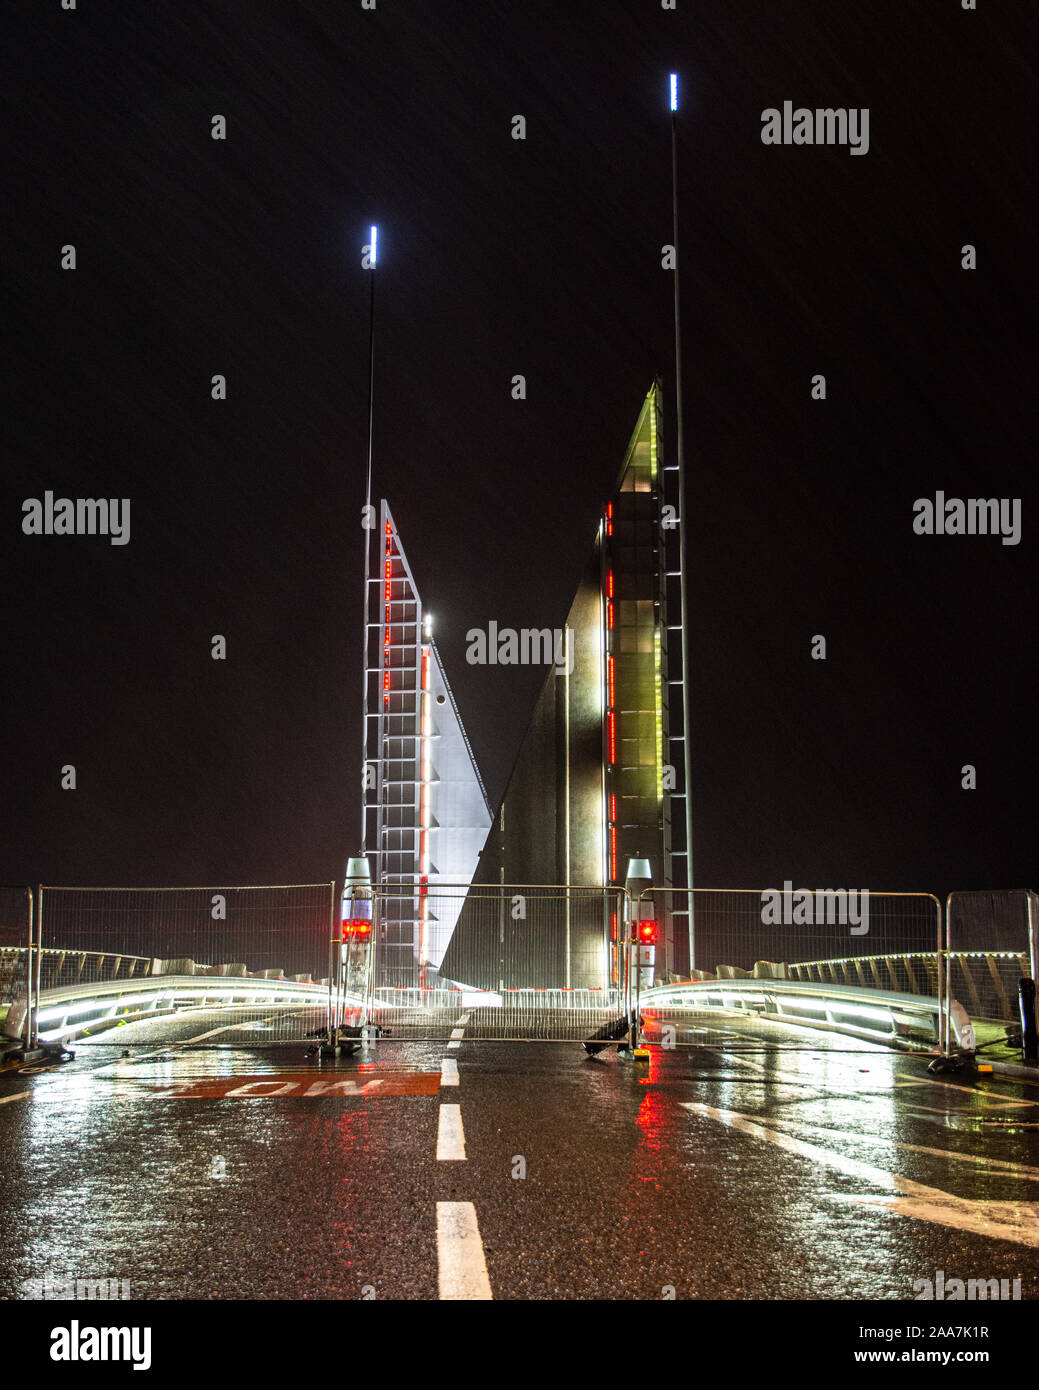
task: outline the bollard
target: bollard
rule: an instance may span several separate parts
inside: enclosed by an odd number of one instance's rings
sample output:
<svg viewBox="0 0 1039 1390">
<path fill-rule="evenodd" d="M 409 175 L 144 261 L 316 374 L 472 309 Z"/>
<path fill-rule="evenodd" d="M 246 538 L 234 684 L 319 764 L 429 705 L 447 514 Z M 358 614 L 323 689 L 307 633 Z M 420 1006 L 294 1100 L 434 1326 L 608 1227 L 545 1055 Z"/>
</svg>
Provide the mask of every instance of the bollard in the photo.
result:
<svg viewBox="0 0 1039 1390">
<path fill-rule="evenodd" d="M 1039 1036 L 1037 1032 L 1036 1009 L 1036 988 L 1034 980 L 1026 977 L 1019 980 L 1019 1006 L 1022 1036 L 1021 1043 L 1023 1060 L 1039 1060 Z"/>
<path fill-rule="evenodd" d="M 633 918 L 627 929 L 629 959 L 634 958 L 635 1002 L 630 1011 L 630 1044 L 636 1057 L 647 1058 L 649 1053 L 642 1047 L 641 1026 L 641 989 L 644 983 L 647 987 L 653 985 L 655 970 L 655 930 L 651 938 L 643 939 L 640 932 L 641 925 L 640 914 L 648 910 L 642 905 L 642 895 L 653 888 L 651 863 L 647 858 L 635 857 L 628 860 L 625 887 L 633 908 Z"/>
<path fill-rule="evenodd" d="M 340 1039 L 360 1035 L 367 1046 L 368 1030 L 373 1027 L 374 957 L 374 906 L 369 864 L 367 857 L 358 856 L 348 860 L 341 902 L 339 928 L 333 931 L 330 947 L 330 993 L 331 1007 L 327 1040 L 321 1050 L 323 1055 L 336 1055 L 344 1046 L 351 1054 L 357 1049 L 354 1043 L 343 1043 Z M 357 983 L 363 998 L 363 1030 L 357 1035 L 354 1029 L 343 1027 L 343 994 Z"/>
</svg>

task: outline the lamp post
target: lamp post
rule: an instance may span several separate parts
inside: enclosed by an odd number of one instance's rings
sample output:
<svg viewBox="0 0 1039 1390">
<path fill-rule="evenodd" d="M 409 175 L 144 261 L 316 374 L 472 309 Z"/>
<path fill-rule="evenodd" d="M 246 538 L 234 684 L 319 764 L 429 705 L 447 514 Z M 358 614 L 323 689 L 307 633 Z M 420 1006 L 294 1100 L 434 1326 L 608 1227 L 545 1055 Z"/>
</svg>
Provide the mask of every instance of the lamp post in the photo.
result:
<svg viewBox="0 0 1039 1390">
<path fill-rule="evenodd" d="M 694 919 L 691 760 L 691 685 L 689 667 L 689 632 L 687 586 L 687 523 L 684 448 L 679 274 L 681 259 L 679 252 L 677 148 L 678 75 L 672 72 L 669 81 L 671 124 L 673 242 L 675 250 L 674 296 L 676 443 L 678 482 L 680 608 L 681 616 L 683 741 L 687 900 L 687 924 L 690 973 L 695 967 L 695 926 Z"/>
<path fill-rule="evenodd" d="M 374 329 L 375 279 L 377 259 L 378 227 L 373 224 L 370 229 L 370 243 L 363 248 L 362 263 L 370 273 L 369 320 L 368 442 L 366 487 L 364 517 L 364 580 L 362 608 L 362 736 L 360 856 L 365 856 L 367 837 L 368 746 L 369 614 L 370 564 L 370 533 L 373 528 L 372 511 L 372 476 L 374 408 Z"/>
</svg>

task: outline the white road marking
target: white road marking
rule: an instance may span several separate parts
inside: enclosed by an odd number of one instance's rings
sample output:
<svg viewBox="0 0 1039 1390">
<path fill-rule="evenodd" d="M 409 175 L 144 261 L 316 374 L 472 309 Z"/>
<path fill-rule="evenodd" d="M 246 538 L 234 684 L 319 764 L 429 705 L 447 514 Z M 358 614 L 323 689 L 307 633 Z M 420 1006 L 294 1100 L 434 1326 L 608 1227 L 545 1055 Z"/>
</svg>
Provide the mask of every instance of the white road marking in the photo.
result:
<svg viewBox="0 0 1039 1390">
<path fill-rule="evenodd" d="M 743 1056 L 731 1058 L 735 1065 L 747 1067 L 761 1074 L 763 1081 L 772 1081 L 779 1085 L 788 1085 L 818 1090 L 820 1093 L 864 1097 L 880 1094 L 878 1092 L 861 1087 L 840 1086 L 829 1078 L 814 1079 L 802 1073 L 788 1072 Z"/>
<path fill-rule="evenodd" d="M 0 1104 L 4 1104 L 30 1097 L 32 1093 L 31 1091 L 25 1091 L 27 1092 L 17 1093 L 3 1097 L 0 1097 Z"/>
<path fill-rule="evenodd" d="M 901 1109 L 903 1113 L 914 1114 L 922 1116 L 939 1115 L 946 1119 L 958 1116 L 969 1116 L 971 1112 L 965 1108 L 950 1109 L 948 1105 L 941 1107 L 924 1106 L 917 1103 L 903 1105 Z"/>
<path fill-rule="evenodd" d="M 896 1088 L 911 1086 L 940 1086 L 944 1088 L 963 1092 L 979 1098 L 983 1108 L 1035 1107 L 1039 1101 L 1003 1097 L 1000 1093 L 977 1087 L 963 1086 L 930 1078 L 904 1077 L 894 1083 Z"/>
<path fill-rule="evenodd" d="M 130 1067 L 141 1061 L 166 1054 L 178 1048 L 185 1047 L 221 1033 L 232 1030 L 238 1026 L 236 1023 L 218 1027 L 191 1038 L 171 1043 L 163 1047 L 150 1052 L 137 1054 L 129 1058 L 121 1059 L 113 1063 L 105 1064 L 93 1070 L 92 1075 L 100 1075 L 107 1071 Z"/>
<path fill-rule="evenodd" d="M 836 1130 L 804 1121 L 769 1116 L 768 1123 L 775 1127 L 810 1133 L 824 1138 L 841 1139 L 869 1145 L 883 1145 L 888 1147 L 966 1163 L 1026 1180 L 1039 1181 L 1039 1168 L 1008 1161 L 988 1158 L 982 1155 L 957 1152 L 928 1146 L 916 1145 L 873 1134 L 862 1134 L 847 1130 Z"/>
<path fill-rule="evenodd" d="M 889 1195 L 828 1194 L 832 1199 L 883 1208 L 894 1214 L 905 1215 L 981 1235 L 1039 1248 L 1039 1203 L 965 1199 L 907 1179 L 889 1171 L 797 1139 L 776 1129 L 769 1128 L 747 1115 L 715 1108 L 699 1102 L 683 1102 L 684 1107 L 765 1141 L 816 1164 L 834 1168 L 845 1174 L 888 1190 Z"/>
<path fill-rule="evenodd" d="M 887 1086 L 881 1091 L 851 1082 L 846 1077 L 841 1084 L 824 1074 L 815 1081 L 809 1074 L 779 1069 L 747 1057 L 732 1057 L 733 1064 L 750 1068 L 775 1084 L 814 1088 L 824 1093 L 865 1098 L 887 1093 Z M 939 1087 L 964 1092 L 978 1099 L 983 1109 L 1026 1108 L 1034 1107 L 1039 1102 L 1005 1097 L 998 1092 L 941 1081 L 931 1077 L 908 1077 L 903 1073 L 894 1071 L 896 1079 L 890 1085 L 895 1089 L 910 1087 Z M 917 1108 L 944 1115 L 950 1113 L 948 1106 L 941 1109 L 923 1106 Z M 835 1059 L 846 1071 L 850 1064 Z"/>
<path fill-rule="evenodd" d="M 441 1086 L 459 1086 L 460 1080 L 456 1061 L 452 1058 L 442 1058 L 441 1078 L 440 1082 Z"/>
<path fill-rule="evenodd" d="M 467 1202 L 437 1202 L 437 1234 L 439 1298 L 443 1300 L 484 1301 L 493 1299 L 474 1204 Z"/>
<path fill-rule="evenodd" d="M 272 1096 L 294 1094 L 296 1090 L 296 1082 L 254 1081 L 225 1092 L 225 1097 L 233 1097 L 246 1096 L 250 1097 L 263 1096 Z"/>
<path fill-rule="evenodd" d="M 457 1023 L 459 1027 L 464 1027 L 470 1019 L 470 1012 L 465 1012 L 458 1018 Z"/>
<path fill-rule="evenodd" d="M 439 1111 L 439 1118 L 437 1148 L 437 1160 L 442 1161 L 466 1160 L 464 1134 L 459 1105 L 441 1104 Z"/>
<path fill-rule="evenodd" d="M 457 1049 L 464 1035 L 464 1028 L 455 1028 L 450 1035 L 451 1040 L 447 1045 L 448 1049 Z"/>
</svg>

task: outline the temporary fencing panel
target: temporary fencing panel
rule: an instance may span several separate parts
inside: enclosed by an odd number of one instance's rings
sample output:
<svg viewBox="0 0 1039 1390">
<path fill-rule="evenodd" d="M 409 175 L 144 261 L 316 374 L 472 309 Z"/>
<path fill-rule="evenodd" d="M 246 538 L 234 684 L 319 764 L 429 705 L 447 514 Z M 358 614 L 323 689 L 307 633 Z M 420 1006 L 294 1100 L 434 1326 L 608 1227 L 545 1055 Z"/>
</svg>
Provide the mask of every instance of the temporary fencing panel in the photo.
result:
<svg viewBox="0 0 1039 1390">
<path fill-rule="evenodd" d="M 228 1041 L 297 1041 L 328 1025 L 330 944 L 338 907 L 334 883 L 287 886 L 129 889 L 44 887 L 39 893 L 40 968 L 39 1033 L 42 1039 L 74 1038 L 76 1044 L 184 1041 L 204 1037 Z"/>
<path fill-rule="evenodd" d="M 23 888 L 0 890 L 0 1021 L 8 1038 L 25 1035 L 29 974 L 39 983 L 39 1036 L 83 1043 L 296 1042 L 322 1034 L 332 1011 L 338 1023 L 375 1022 L 384 1038 L 408 1040 L 584 1040 L 639 1002 L 651 1042 L 671 1022 L 676 1045 L 736 1045 L 749 1027 L 759 1045 L 812 1046 L 812 1035 L 782 1024 L 814 1023 L 867 1037 L 939 1042 L 935 1010 L 950 996 L 975 1020 L 997 1026 L 1017 1020 L 1017 980 L 1035 973 L 1037 899 L 1027 892 L 953 893 L 947 903 L 947 944 L 939 901 L 927 893 L 826 890 L 693 890 L 693 969 L 680 978 L 667 970 L 664 950 L 625 947 L 638 922 L 656 922 L 660 944 L 686 926 L 684 889 L 649 889 L 633 903 L 620 887 L 416 884 L 374 885 L 374 931 L 341 949 L 336 884 L 217 888 L 42 888 L 36 897 L 35 922 L 42 950 L 26 952 L 31 895 Z M 409 965 L 387 948 L 405 937 L 418 945 Z M 341 994 L 333 1010 L 331 978 Z"/>
<path fill-rule="evenodd" d="M 624 918 L 626 894 L 618 888 L 529 885 L 377 885 L 376 889 L 375 1021 L 396 1037 L 450 1038 L 463 1014 L 465 1038 L 581 1039 L 619 1010 L 620 992 L 611 985 L 609 964 L 612 947 Z M 415 970 L 405 979 L 398 965 L 384 971 L 379 954 L 382 943 L 400 929 L 420 944 Z"/>
<path fill-rule="evenodd" d="M 939 1043 L 943 982 L 940 966 L 942 915 L 940 903 L 932 894 L 795 888 L 788 884 L 779 890 L 693 890 L 692 945 L 695 968 L 681 978 L 694 982 L 733 982 L 727 989 L 666 990 L 654 1004 L 652 995 L 645 997 L 648 1036 L 652 1039 L 668 1024 L 674 1045 L 718 1045 L 709 1014 L 717 1025 L 719 1012 L 769 1018 L 769 1028 L 755 1030 L 755 1037 L 776 1037 L 777 1021 L 834 1027 L 860 1037 L 913 1039 L 927 1045 Z M 685 889 L 650 889 L 633 905 L 636 919 L 652 919 L 662 927 L 669 917 L 685 925 L 688 894 Z M 651 977 L 656 985 L 678 985 L 679 978 L 654 962 Z M 775 987 L 740 985 L 741 981 L 776 981 Z M 798 1045 L 797 1031 L 789 1031 L 784 1045 Z M 694 1027 L 690 1015 L 703 1013 L 702 1027 Z M 647 984 L 645 966 L 642 972 L 640 998 Z M 804 1036 L 801 1044 L 812 1046 L 811 1035 Z"/>
<path fill-rule="evenodd" d="M 1035 979 L 1037 912 L 1036 895 L 1026 890 L 995 891 L 956 891 L 949 894 L 946 907 L 948 954 L 946 968 L 949 989 L 977 1023 L 1004 1025 L 1019 1022 L 1018 993 L 1021 978 Z"/>
<path fill-rule="evenodd" d="M 11 1040 L 24 1036 L 25 1017 L 24 1000 L 34 987 L 35 971 L 35 956 L 29 952 L 33 942 L 29 939 L 34 926 L 32 907 L 33 898 L 31 889 L 24 885 L 0 886 L 0 1031 Z M 20 1001 L 22 1005 L 21 1011 L 15 1010 L 16 1018 L 11 1011 Z"/>
</svg>

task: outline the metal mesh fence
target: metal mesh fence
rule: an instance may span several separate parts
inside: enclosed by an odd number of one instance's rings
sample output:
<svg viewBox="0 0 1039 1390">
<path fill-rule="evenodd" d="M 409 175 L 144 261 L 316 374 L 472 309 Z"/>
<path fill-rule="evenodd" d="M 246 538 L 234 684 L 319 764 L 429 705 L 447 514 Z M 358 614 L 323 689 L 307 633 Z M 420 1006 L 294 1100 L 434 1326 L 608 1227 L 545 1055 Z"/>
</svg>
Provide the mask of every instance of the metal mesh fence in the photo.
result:
<svg viewBox="0 0 1039 1390">
<path fill-rule="evenodd" d="M 391 1030 L 391 1036 L 449 1038 L 464 1014 L 465 1038 L 581 1039 L 618 1011 L 619 995 L 611 980 L 611 963 L 623 921 L 625 894 L 620 889 L 529 885 L 438 885 L 432 887 L 391 884 L 376 887 L 376 1021 Z M 418 957 L 411 966 L 384 965 L 384 946 L 399 929 L 419 944 Z M 454 924 L 449 937 L 438 935 L 437 926 L 446 921 Z"/>
<path fill-rule="evenodd" d="M 947 976 L 951 995 L 961 1001 L 973 1020 L 1006 1023 L 1018 1021 L 1018 989 L 1021 978 L 1035 978 L 1035 953 L 1036 895 L 1025 890 L 957 891 L 948 896 L 946 908 L 948 957 Z"/>
<path fill-rule="evenodd" d="M 77 1042 L 114 1042 L 113 1029 L 120 1029 L 118 1041 L 184 1041 L 193 1034 L 238 1029 L 240 1038 L 253 1034 L 266 1041 L 297 1041 L 327 1023 L 329 946 L 336 910 L 335 883 L 286 886 L 128 889 L 43 887 L 37 908 L 43 950 L 40 962 L 40 1036 L 76 1037 Z"/>
<path fill-rule="evenodd" d="M 316 1035 L 328 1023 L 330 939 L 338 933 L 338 904 L 335 883 L 260 887 L 131 889 L 43 887 L 35 907 L 42 948 L 37 960 L 41 1037 L 73 1036 L 78 1042 L 167 1042 L 222 1035 L 222 1041 L 294 1042 Z M 541 885 L 397 885 L 377 885 L 372 955 L 362 952 L 343 978 L 342 1021 L 359 1021 L 356 994 L 374 983 L 371 1018 L 399 1039 L 468 1039 L 584 1039 L 624 1009 L 624 939 L 628 917 L 684 924 L 685 890 L 652 889 L 630 905 L 624 889 Z M 947 949 L 941 950 L 942 908 L 931 894 L 792 889 L 693 891 L 693 969 L 681 978 L 716 981 L 762 979 L 938 999 L 949 993 L 977 1020 L 1008 1023 L 1017 1019 L 1017 981 L 1035 973 L 1036 895 L 1026 892 L 959 892 L 947 899 Z M 11 1038 L 25 1026 L 29 897 L 25 887 L 0 888 L 0 1027 Z M 652 965 L 638 974 L 641 989 L 677 982 L 660 948 Z"/>
<path fill-rule="evenodd" d="M 922 1033 L 938 1042 L 943 981 L 939 967 L 942 917 L 940 903 L 932 894 L 797 889 L 788 883 L 778 890 L 693 890 L 693 970 L 680 976 L 668 971 L 659 951 L 652 967 L 641 971 L 642 997 L 657 1029 L 670 1021 L 678 1026 L 678 1040 L 696 1045 L 698 1029 L 690 1029 L 690 1014 L 721 1009 L 805 1022 L 843 1019 L 842 1030 L 855 1032 L 855 1010 L 859 1011 L 862 1035 L 902 1036 Z M 914 996 L 935 1002 L 934 1010 L 887 1003 L 878 1008 L 846 997 L 840 1010 L 831 1002 L 799 1002 L 795 987 L 799 982 L 810 988 Z M 637 918 L 663 924 L 677 904 L 686 907 L 686 890 L 652 889 L 641 895 L 634 908 Z M 644 992 L 649 984 L 676 985 L 682 980 L 734 982 L 733 990 L 671 990 L 654 1002 Z M 773 991 L 739 993 L 738 981 L 777 981 Z"/>
<path fill-rule="evenodd" d="M 24 885 L 10 886 L 0 886 L 0 1029 L 5 1031 L 9 1011 L 18 998 L 25 996 L 27 987 L 27 951 L 29 930 L 30 902 L 29 890 Z"/>
<path fill-rule="evenodd" d="M 913 990 L 913 977 L 919 984 L 921 970 L 905 966 L 905 958 L 915 955 L 936 982 L 941 912 L 939 901 L 930 894 L 791 889 L 770 890 L 693 890 L 693 974 L 737 978 L 764 962 L 790 969 L 790 978 L 815 978 L 807 969 L 832 964 L 838 973 L 831 981 L 878 989 Z M 685 890 L 653 889 L 644 894 L 637 911 L 661 919 L 677 899 L 685 900 Z"/>
</svg>

